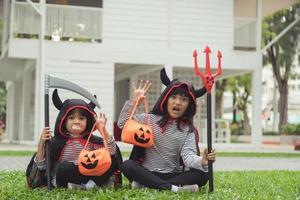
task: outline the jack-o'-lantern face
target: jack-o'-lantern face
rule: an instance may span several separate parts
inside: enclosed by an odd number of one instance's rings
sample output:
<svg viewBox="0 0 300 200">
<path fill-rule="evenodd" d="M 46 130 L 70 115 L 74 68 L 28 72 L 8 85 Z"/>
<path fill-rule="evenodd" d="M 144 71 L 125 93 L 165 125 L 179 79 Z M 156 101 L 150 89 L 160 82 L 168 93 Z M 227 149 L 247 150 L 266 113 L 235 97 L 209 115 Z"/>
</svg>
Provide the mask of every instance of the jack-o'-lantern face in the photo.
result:
<svg viewBox="0 0 300 200">
<path fill-rule="evenodd" d="M 121 140 L 124 142 L 131 144 L 133 144 L 140 147 L 147 148 L 151 147 L 153 145 L 154 141 L 154 137 L 153 132 L 151 126 L 142 124 L 137 122 L 134 120 L 131 119 L 127 121 L 123 128 L 121 136 Z"/>
<path fill-rule="evenodd" d="M 98 159 L 96 159 L 96 156 L 94 152 L 90 152 L 92 153 L 88 153 L 82 157 L 86 158 L 86 160 L 83 160 L 81 163 L 84 168 L 89 169 L 94 169 L 98 164 Z"/>
<path fill-rule="evenodd" d="M 150 141 L 151 131 L 148 129 L 144 130 L 143 127 L 140 127 L 136 133 L 135 132 L 134 138 L 136 142 L 143 144 L 148 143 Z"/>
</svg>

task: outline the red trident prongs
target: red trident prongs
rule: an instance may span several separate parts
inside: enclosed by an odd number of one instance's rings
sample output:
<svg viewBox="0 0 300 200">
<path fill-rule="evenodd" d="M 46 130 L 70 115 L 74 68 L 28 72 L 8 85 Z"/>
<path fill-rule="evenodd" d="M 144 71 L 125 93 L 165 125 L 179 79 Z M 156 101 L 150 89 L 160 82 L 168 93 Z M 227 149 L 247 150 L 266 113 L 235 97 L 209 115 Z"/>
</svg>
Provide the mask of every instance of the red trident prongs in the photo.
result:
<svg viewBox="0 0 300 200">
<path fill-rule="evenodd" d="M 213 87 L 215 77 L 220 76 L 222 71 L 221 68 L 221 61 L 222 55 L 220 51 L 218 51 L 218 56 L 217 54 L 218 60 L 218 68 L 216 73 L 215 74 L 211 74 L 210 67 L 209 53 L 211 53 L 211 51 L 209 47 L 207 45 L 204 50 L 204 51 L 206 54 L 206 72 L 204 75 L 198 68 L 198 64 L 197 59 L 198 53 L 197 55 L 197 50 L 194 50 L 193 54 L 194 60 L 194 69 L 196 74 L 202 78 L 202 81 L 208 93 L 212 92 L 211 91 L 212 85 Z"/>
</svg>

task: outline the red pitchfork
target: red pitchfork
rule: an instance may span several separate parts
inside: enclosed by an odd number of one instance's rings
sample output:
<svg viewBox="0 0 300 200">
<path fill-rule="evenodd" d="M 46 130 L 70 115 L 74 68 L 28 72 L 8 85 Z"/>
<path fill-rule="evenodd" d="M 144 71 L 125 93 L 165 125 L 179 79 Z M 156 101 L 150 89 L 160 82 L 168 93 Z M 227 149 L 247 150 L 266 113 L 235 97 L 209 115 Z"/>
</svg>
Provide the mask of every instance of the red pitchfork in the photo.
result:
<svg viewBox="0 0 300 200">
<path fill-rule="evenodd" d="M 206 72 L 204 75 L 198 68 L 198 64 L 197 59 L 198 53 L 197 55 L 197 50 L 194 50 L 193 54 L 194 60 L 194 70 L 197 75 L 202 78 L 203 85 L 205 86 L 207 93 L 207 139 L 208 153 L 211 153 L 212 147 L 211 125 L 211 90 L 214 83 L 214 79 L 218 76 L 221 75 L 222 70 L 221 69 L 221 61 L 222 55 L 220 51 L 218 51 L 218 56 L 217 54 L 218 60 L 218 68 L 216 73 L 215 74 L 211 74 L 210 65 L 209 55 L 211 52 L 210 48 L 207 45 L 204 50 L 206 54 Z M 212 192 L 214 191 L 213 176 L 213 163 L 209 159 L 208 163 L 209 183 L 209 191 Z"/>
</svg>

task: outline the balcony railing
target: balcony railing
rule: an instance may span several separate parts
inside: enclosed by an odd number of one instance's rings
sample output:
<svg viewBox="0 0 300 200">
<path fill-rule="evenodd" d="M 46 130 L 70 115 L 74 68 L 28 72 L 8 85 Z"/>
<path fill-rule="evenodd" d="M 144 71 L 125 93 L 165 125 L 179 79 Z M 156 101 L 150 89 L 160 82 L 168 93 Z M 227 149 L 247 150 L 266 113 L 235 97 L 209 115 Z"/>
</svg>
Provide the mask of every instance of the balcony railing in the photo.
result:
<svg viewBox="0 0 300 200">
<path fill-rule="evenodd" d="M 250 18 L 235 18 L 234 21 L 234 48 L 239 49 L 244 49 L 255 50 L 256 46 L 256 19 Z"/>
<path fill-rule="evenodd" d="M 83 7 L 76 6 L 62 5 L 46 4 L 46 21 L 45 34 L 46 38 L 56 41 L 64 40 L 75 41 L 92 41 L 101 42 L 102 38 L 102 25 L 103 13 L 101 8 Z M 15 38 L 16 37 L 37 38 L 40 30 L 40 18 L 36 11 L 28 4 L 24 2 L 17 2 L 13 1 L 12 10 L 13 8 L 12 26 L 11 30 Z"/>
</svg>

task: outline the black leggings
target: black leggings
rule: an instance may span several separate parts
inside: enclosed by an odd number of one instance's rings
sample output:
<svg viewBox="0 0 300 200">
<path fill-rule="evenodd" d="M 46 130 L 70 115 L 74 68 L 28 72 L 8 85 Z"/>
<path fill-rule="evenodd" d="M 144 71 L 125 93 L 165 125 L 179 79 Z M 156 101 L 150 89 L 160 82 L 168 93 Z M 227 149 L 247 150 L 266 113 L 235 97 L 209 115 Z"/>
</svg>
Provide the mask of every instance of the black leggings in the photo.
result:
<svg viewBox="0 0 300 200">
<path fill-rule="evenodd" d="M 122 171 L 127 178 L 131 181 L 135 181 L 141 184 L 146 187 L 155 189 L 164 190 L 170 190 L 173 185 L 179 186 L 196 184 L 200 187 L 206 184 L 208 180 L 208 173 L 195 169 L 191 169 L 187 171 L 176 173 L 162 173 L 152 172 L 147 169 L 141 165 L 131 160 L 128 160 L 122 163 Z"/>
<path fill-rule="evenodd" d="M 87 176 L 83 175 L 79 172 L 78 165 L 76 165 L 72 162 L 65 161 L 57 164 L 56 177 L 56 181 L 57 187 L 63 187 L 67 188 L 67 184 L 70 182 L 71 183 L 79 184 L 86 183 L 90 180 L 92 180 L 99 186 L 101 186 L 106 183 L 113 174 L 116 168 L 116 163 L 115 159 L 112 158 L 112 162 L 111 166 L 107 172 L 106 172 L 101 176 Z"/>
</svg>

